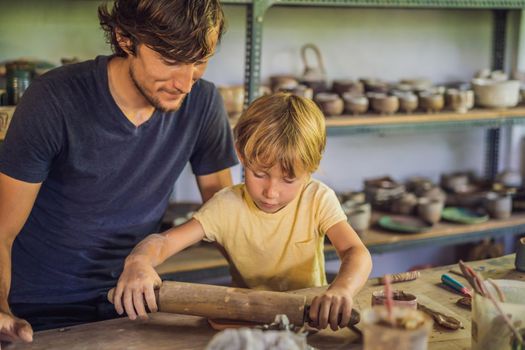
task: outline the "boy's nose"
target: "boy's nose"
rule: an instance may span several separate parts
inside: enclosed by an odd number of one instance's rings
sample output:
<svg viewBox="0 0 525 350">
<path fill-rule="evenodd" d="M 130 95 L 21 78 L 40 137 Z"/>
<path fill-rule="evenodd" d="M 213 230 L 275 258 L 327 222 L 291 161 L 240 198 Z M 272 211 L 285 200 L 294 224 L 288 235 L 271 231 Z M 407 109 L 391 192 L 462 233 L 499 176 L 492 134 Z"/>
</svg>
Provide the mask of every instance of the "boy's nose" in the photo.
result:
<svg viewBox="0 0 525 350">
<path fill-rule="evenodd" d="M 273 199 L 278 197 L 278 192 L 275 186 L 270 185 L 268 186 L 267 186 L 264 192 L 265 197 L 269 199 Z"/>
</svg>

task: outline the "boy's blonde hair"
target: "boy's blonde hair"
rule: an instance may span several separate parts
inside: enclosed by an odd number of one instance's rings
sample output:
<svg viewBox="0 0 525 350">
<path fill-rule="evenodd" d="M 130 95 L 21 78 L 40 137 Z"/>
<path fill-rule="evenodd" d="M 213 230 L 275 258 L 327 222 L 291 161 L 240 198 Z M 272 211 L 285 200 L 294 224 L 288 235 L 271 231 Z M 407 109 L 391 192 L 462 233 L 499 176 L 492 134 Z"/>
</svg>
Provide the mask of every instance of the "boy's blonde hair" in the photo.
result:
<svg viewBox="0 0 525 350">
<path fill-rule="evenodd" d="M 277 93 L 261 97 L 254 101 L 242 115 L 234 129 L 237 150 L 247 168 L 269 169 L 277 164 L 281 166 L 282 172 L 288 176 L 295 177 L 297 173 L 304 171 L 310 173 L 317 171 L 326 143 L 325 119 L 322 113 L 313 101 L 288 93 Z"/>
</svg>

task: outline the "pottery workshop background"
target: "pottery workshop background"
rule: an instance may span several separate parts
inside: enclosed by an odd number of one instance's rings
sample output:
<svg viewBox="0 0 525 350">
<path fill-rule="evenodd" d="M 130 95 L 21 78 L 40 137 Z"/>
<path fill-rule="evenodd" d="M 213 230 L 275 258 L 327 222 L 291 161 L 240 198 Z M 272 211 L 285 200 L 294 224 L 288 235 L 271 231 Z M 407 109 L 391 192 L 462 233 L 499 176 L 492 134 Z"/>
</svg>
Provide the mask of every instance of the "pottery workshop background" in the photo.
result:
<svg viewBox="0 0 525 350">
<path fill-rule="evenodd" d="M 358 9 L 316 8 L 270 8 L 264 19 L 262 66 L 262 82 L 267 84 L 269 76 L 277 74 L 301 75 L 304 68 L 300 57 L 300 47 L 307 43 L 314 43 L 320 48 L 329 80 L 367 77 L 393 81 L 405 78 L 427 78 L 436 84 L 457 81 L 469 81 L 478 70 L 491 67 L 492 18 L 491 11 Z M 483 176 L 485 159 L 485 131 L 480 127 L 465 131 L 405 131 L 387 135 L 330 136 L 320 170 L 314 175 L 337 191 L 362 190 L 364 178 L 388 175 L 402 182 L 411 176 L 426 176 L 437 182 L 441 173 L 469 170 Z M 0 61 L 24 57 L 42 59 L 58 65 L 61 58 L 90 59 L 97 55 L 111 53 L 99 27 L 96 11 L 100 1 L 32 0 L 28 1 L 3 1 L 0 5 Z M 243 83 L 244 63 L 245 7 L 224 5 L 228 28 L 216 55 L 211 61 L 205 77 L 218 85 L 237 85 Z M 398 270 L 405 270 L 410 266 L 400 258 L 410 253 L 412 266 L 418 259 L 421 263 L 444 264 L 453 262 L 454 248 L 422 248 L 374 257 L 377 266 L 396 266 Z M 523 172 L 522 138 L 525 134 L 523 127 L 515 127 L 511 133 L 503 128 L 501 144 L 500 170 L 508 168 Z M 505 70 L 510 73 L 520 66 L 525 73 L 525 54 L 520 54 L 519 32 L 523 31 L 521 45 L 525 45 L 525 30 L 519 29 L 519 19 L 511 13 L 508 20 L 507 55 Z M 200 201 L 199 193 L 188 168 L 175 186 L 172 201 Z M 235 182 L 240 181 L 242 171 L 238 168 L 233 170 Z M 333 261 L 328 264 L 329 271 L 338 269 Z M 383 273 L 377 267 L 372 276 Z"/>
</svg>

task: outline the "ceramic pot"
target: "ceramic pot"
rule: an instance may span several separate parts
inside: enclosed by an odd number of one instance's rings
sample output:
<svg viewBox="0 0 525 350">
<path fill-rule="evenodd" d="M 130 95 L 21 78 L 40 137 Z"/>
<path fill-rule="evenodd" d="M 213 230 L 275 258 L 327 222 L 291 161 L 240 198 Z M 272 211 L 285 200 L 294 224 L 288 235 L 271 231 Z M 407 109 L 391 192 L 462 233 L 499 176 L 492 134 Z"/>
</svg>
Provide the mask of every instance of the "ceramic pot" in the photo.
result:
<svg viewBox="0 0 525 350">
<path fill-rule="evenodd" d="M 397 96 L 389 96 L 385 94 L 376 94 L 371 101 L 371 105 L 373 110 L 383 115 L 386 114 L 392 114 L 398 111 L 399 107 L 399 100 Z"/>
<path fill-rule="evenodd" d="M 299 84 L 298 80 L 294 77 L 290 75 L 276 75 L 270 77 L 270 89 L 274 92 L 280 91 L 283 90 L 291 90 L 297 87 Z"/>
<path fill-rule="evenodd" d="M 399 99 L 399 109 L 403 112 L 409 114 L 416 110 L 418 106 L 418 99 L 416 95 L 412 93 L 403 93 L 405 94 L 400 94 L 398 95 Z"/>
<path fill-rule="evenodd" d="M 364 233 L 370 226 L 370 221 L 371 215 L 370 211 L 363 209 L 359 209 L 361 210 L 356 210 L 352 211 L 347 215 L 349 223 L 353 229 L 357 232 L 360 237 L 362 237 Z"/>
<path fill-rule="evenodd" d="M 468 110 L 468 95 L 467 91 L 462 91 L 455 89 L 448 89 L 445 96 L 446 102 L 447 107 L 452 110 L 458 113 L 466 113 Z"/>
<path fill-rule="evenodd" d="M 334 116 L 342 114 L 344 107 L 344 103 L 342 99 L 336 94 L 332 93 L 320 93 L 314 96 L 314 100 L 319 106 L 323 113 L 327 116 Z"/>
<path fill-rule="evenodd" d="M 509 195 L 502 195 L 495 192 L 489 192 L 486 197 L 485 202 L 485 208 L 491 217 L 497 219 L 506 219 L 510 217 L 512 212 L 512 197 Z"/>
<path fill-rule="evenodd" d="M 516 80 L 500 81 L 489 79 L 472 79 L 472 86 L 474 91 L 476 104 L 482 107 L 495 108 L 507 108 L 516 106 L 519 101 L 520 81 Z"/>
<path fill-rule="evenodd" d="M 416 207 L 417 203 L 417 197 L 412 193 L 405 193 L 398 198 L 394 199 L 392 204 L 391 211 L 397 214 L 409 215 L 413 213 Z"/>
<path fill-rule="evenodd" d="M 334 80 L 332 84 L 332 91 L 342 96 L 347 93 L 355 95 L 360 95 L 364 94 L 364 86 L 362 82 L 358 82 L 350 80 Z"/>
<path fill-rule="evenodd" d="M 435 198 L 431 198 L 423 197 L 418 200 L 417 211 L 418 217 L 427 222 L 433 225 L 440 221 L 442 212 L 444 207 L 444 202 Z"/>
<path fill-rule="evenodd" d="M 437 112 L 443 109 L 445 103 L 443 95 L 439 93 L 434 93 L 422 92 L 419 96 L 419 103 L 420 107 L 428 113 L 432 113 Z"/>
<path fill-rule="evenodd" d="M 344 104 L 344 108 L 345 112 L 355 115 L 362 114 L 368 111 L 369 104 L 369 100 L 365 96 L 361 95 L 355 95 L 348 93 L 344 93 L 343 96 Z"/>
</svg>

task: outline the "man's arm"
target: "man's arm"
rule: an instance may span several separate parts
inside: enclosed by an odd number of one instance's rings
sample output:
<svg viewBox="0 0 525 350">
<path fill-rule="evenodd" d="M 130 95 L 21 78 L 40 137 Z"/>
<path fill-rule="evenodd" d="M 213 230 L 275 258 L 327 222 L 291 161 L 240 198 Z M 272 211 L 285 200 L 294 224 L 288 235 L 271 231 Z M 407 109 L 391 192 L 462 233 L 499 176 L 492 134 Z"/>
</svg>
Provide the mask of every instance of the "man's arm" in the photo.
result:
<svg viewBox="0 0 525 350">
<path fill-rule="evenodd" d="M 11 251 L 13 243 L 27 219 L 35 201 L 37 195 L 42 183 L 29 183 L 17 180 L 0 173 L 0 322 L 0 339 L 13 340 L 19 338 L 26 341 L 32 341 L 32 330 L 28 323 L 13 316 L 8 303 L 8 298 L 11 281 Z"/>
<path fill-rule="evenodd" d="M 202 199 L 204 203 L 210 199 L 215 193 L 224 188 L 232 185 L 233 183 L 230 169 L 229 168 L 210 174 L 196 177 L 197 182 Z"/>
</svg>

